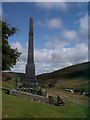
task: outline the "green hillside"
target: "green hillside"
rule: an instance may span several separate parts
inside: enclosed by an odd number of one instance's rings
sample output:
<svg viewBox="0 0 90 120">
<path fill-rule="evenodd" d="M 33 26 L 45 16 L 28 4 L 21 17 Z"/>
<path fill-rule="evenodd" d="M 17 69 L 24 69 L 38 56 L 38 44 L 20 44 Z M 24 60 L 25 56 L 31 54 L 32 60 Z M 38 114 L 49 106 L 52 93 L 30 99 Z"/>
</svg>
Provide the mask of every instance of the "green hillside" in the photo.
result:
<svg viewBox="0 0 90 120">
<path fill-rule="evenodd" d="M 89 76 L 88 72 L 90 71 L 89 64 L 90 66 L 90 62 L 86 63 L 84 63 L 64 68 L 54 72 L 40 75 L 37 76 L 38 82 L 39 80 L 39 85 L 43 86 L 41 87 L 46 87 L 48 94 L 49 95 L 53 95 L 54 99 L 55 97 L 55 100 L 58 95 L 65 101 L 65 105 L 59 107 L 50 105 L 36 101 L 29 100 L 24 98 L 20 97 L 13 96 L 9 94 L 7 94 L 8 90 L 12 89 L 12 83 L 11 78 L 14 77 L 19 77 L 20 79 L 24 79 L 25 75 L 26 74 L 22 73 L 3 72 L 3 82 L 2 86 L 3 88 L 3 92 L 2 96 L 3 102 L 2 106 L 3 106 L 2 112 L 3 114 L 3 118 L 86 118 L 88 113 L 88 101 L 90 98 L 86 96 L 81 95 L 80 93 L 78 94 L 73 93 L 73 94 L 69 92 L 65 92 L 64 89 L 67 88 L 78 89 L 76 88 L 82 89 L 82 88 L 86 89 L 88 88 Z M 52 86 L 49 86 L 50 85 Z"/>
<path fill-rule="evenodd" d="M 57 94 L 58 95 L 65 101 L 65 105 L 63 106 L 55 106 L 40 102 L 36 101 L 33 101 L 29 99 L 21 97 L 14 96 L 6 93 L 8 93 L 8 90 L 12 89 L 11 88 L 11 81 L 7 80 L 9 81 L 3 81 L 2 100 L 2 112 L 3 118 L 87 118 L 88 116 L 88 97 L 79 95 L 77 94 L 68 93 L 63 91 L 55 91 L 52 89 L 48 89 L 48 95 L 51 94 L 52 94 L 55 99 L 56 99 Z"/>
<path fill-rule="evenodd" d="M 2 97 L 3 101 L 2 105 L 3 109 L 2 107 L 2 112 L 3 118 L 87 118 L 88 113 L 87 106 L 89 104 L 85 103 L 76 103 L 65 99 L 65 105 L 63 106 L 55 106 L 43 103 L 37 101 L 33 101 L 29 99 L 21 98 L 23 97 L 18 97 L 6 94 L 5 90 L 3 90 L 3 95 Z M 78 98 L 83 100 L 84 99 L 83 95 L 81 98 Z M 87 101 L 86 99 L 85 101 Z"/>
<path fill-rule="evenodd" d="M 88 84 L 90 76 L 89 71 L 90 73 L 90 62 L 86 62 L 84 63 L 78 64 L 67 67 L 50 73 L 47 73 L 39 75 L 36 76 L 39 84 L 39 86 L 44 87 L 50 88 L 48 87 L 54 87 L 54 89 L 64 89 L 68 87 L 69 88 L 83 88 L 87 89 L 88 88 Z M 3 72 L 2 75 L 3 81 L 7 81 L 7 83 L 11 84 L 10 83 L 9 79 L 10 81 L 11 79 L 12 78 L 21 78 L 19 79 L 24 80 L 25 76 L 25 73 L 21 73 L 7 72 Z"/>
<path fill-rule="evenodd" d="M 90 69 L 89 64 L 90 66 L 90 62 L 85 62 L 87 63 L 83 63 L 75 65 L 70 66 L 59 70 L 55 71 L 51 73 L 47 73 L 39 75 L 37 77 L 38 80 L 41 85 L 43 86 L 47 85 L 46 86 L 50 85 L 53 86 L 53 85 L 55 86 L 59 83 L 64 83 L 62 84 L 66 83 L 67 85 L 72 83 L 73 86 L 73 84 L 76 85 L 74 84 L 78 85 L 76 84 L 80 85 L 81 84 L 80 82 L 82 81 L 82 85 L 85 85 L 85 82 L 87 85 L 90 75 L 89 76 Z"/>
<path fill-rule="evenodd" d="M 2 80 L 5 81 L 9 80 L 13 78 L 17 78 L 24 79 L 25 78 L 25 74 L 23 73 L 10 72 L 2 72 Z"/>
</svg>

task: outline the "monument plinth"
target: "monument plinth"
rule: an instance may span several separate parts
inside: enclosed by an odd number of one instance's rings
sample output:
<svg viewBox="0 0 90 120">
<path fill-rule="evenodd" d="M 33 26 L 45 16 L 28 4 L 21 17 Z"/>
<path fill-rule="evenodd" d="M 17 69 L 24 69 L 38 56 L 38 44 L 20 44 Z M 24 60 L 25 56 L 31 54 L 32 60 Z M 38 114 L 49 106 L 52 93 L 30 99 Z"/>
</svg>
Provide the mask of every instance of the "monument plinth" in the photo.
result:
<svg viewBox="0 0 90 120">
<path fill-rule="evenodd" d="M 35 86 L 36 86 L 36 80 L 35 75 L 35 71 L 34 58 L 34 40 L 33 27 L 33 19 L 34 18 L 30 17 L 30 21 L 29 26 L 30 24 L 29 28 L 29 32 L 28 45 L 28 57 L 26 67 L 25 80 L 25 87 L 27 87 L 31 88 Z"/>
</svg>

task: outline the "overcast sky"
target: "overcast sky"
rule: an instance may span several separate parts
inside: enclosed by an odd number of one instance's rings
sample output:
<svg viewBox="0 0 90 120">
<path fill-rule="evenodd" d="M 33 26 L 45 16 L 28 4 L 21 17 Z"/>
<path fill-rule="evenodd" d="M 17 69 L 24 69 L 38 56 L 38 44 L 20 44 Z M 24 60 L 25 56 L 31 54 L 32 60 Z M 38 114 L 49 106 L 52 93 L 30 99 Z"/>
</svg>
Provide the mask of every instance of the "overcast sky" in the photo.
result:
<svg viewBox="0 0 90 120">
<path fill-rule="evenodd" d="M 3 2 L 2 5 L 3 19 L 7 21 L 10 25 L 18 28 L 19 30 L 16 35 L 15 35 L 9 39 L 10 44 L 12 48 L 18 48 L 18 51 L 22 53 L 22 54 L 19 61 L 16 65 L 12 70 L 12 71 L 17 72 L 25 72 L 25 67 L 27 59 L 27 52 L 28 40 L 29 24 L 29 20 L 30 16 L 33 16 L 34 24 L 34 50 L 35 60 L 36 74 L 42 74 L 40 73 L 50 72 L 67 66 L 71 65 L 88 61 L 88 3 L 82 2 L 58 2 L 56 3 L 50 2 L 43 3 L 45 2 L 39 3 L 41 2 L 33 2 L 35 3 L 27 2 L 23 3 L 23 2 L 18 3 L 14 2 L 6 2 L 8 3 Z"/>
</svg>

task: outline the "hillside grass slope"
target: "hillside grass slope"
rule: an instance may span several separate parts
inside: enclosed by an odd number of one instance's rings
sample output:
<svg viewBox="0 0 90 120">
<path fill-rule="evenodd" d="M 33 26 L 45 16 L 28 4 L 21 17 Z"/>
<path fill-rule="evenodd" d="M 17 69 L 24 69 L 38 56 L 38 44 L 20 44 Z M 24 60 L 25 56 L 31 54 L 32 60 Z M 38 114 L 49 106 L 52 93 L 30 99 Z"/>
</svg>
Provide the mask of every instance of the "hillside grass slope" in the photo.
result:
<svg viewBox="0 0 90 120">
<path fill-rule="evenodd" d="M 3 95 L 2 93 L 3 105 L 2 114 L 3 112 L 3 118 L 87 118 L 88 116 L 88 110 L 89 106 L 88 102 L 90 98 L 86 97 L 88 96 L 83 96 L 79 94 L 75 94 L 69 93 L 64 91 L 65 88 L 74 88 L 72 89 L 80 88 L 78 89 L 83 88 L 87 89 L 88 87 L 89 78 L 89 74 L 88 74 L 90 70 L 88 66 L 90 65 L 90 63 L 84 63 L 82 64 L 74 65 L 54 72 L 40 75 L 37 76 L 38 82 L 39 80 L 39 85 L 46 88 L 48 93 L 48 95 L 53 95 L 55 99 L 58 95 L 65 101 L 65 105 L 63 106 L 59 106 L 59 107 L 43 103 L 36 101 L 32 101 L 32 100 L 20 97 L 13 96 L 7 93 L 8 90 L 12 89 L 12 83 L 11 78 L 14 77 L 19 77 L 21 80 L 23 76 L 24 78 L 25 76 L 25 74 L 11 73 L 3 73 L 3 77 L 4 79 L 2 83 L 2 87 Z M 55 86 L 54 87 L 50 87 L 49 85 L 51 84 Z"/>
<path fill-rule="evenodd" d="M 37 76 L 37 78 L 39 82 L 42 86 L 46 86 L 44 85 L 48 86 L 50 83 L 53 87 L 53 85 L 56 86 L 58 85 L 56 84 L 62 84 L 61 88 L 64 87 L 63 84 L 65 85 L 66 83 L 67 87 L 75 86 L 74 87 L 78 86 L 78 87 L 82 86 L 83 88 L 83 86 L 87 87 L 85 86 L 89 87 L 87 85 L 90 78 L 90 73 L 89 75 L 90 71 L 90 69 L 89 65 L 90 67 L 90 62 L 85 62 L 87 63 L 83 63 L 75 65 L 70 66 L 56 71 L 49 73 L 42 74 Z"/>
<path fill-rule="evenodd" d="M 36 101 L 34 101 L 20 97 L 18 97 L 6 94 L 6 93 L 3 89 L 3 97 L 2 95 L 3 102 L 2 106 L 3 106 L 2 110 L 3 116 L 3 118 L 87 118 L 88 116 L 87 104 L 82 104 L 76 103 L 66 100 L 65 101 L 65 105 L 63 106 L 55 106 L 43 103 Z"/>
</svg>

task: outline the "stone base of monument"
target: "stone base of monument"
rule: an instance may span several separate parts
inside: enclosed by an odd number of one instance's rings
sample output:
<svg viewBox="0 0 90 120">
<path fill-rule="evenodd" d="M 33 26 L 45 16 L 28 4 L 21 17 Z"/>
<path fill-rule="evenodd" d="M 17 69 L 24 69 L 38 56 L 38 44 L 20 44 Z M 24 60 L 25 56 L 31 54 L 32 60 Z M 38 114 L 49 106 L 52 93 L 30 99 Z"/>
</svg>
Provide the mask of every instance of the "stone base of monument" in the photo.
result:
<svg viewBox="0 0 90 120">
<path fill-rule="evenodd" d="M 26 98 L 35 100 L 40 101 L 46 103 L 48 102 L 48 98 L 43 96 L 38 95 L 26 92 L 20 91 L 13 89 L 9 91 L 11 92 L 10 93 L 11 95 L 20 96 Z"/>
</svg>

